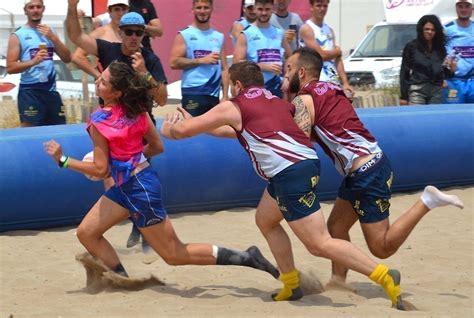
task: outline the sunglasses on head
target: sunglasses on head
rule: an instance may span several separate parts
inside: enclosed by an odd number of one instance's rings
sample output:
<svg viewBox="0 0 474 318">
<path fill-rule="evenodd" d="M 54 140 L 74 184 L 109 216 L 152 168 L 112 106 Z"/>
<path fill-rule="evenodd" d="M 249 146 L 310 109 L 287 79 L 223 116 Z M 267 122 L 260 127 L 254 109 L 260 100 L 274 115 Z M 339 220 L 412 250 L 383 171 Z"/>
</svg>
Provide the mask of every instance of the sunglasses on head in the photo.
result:
<svg viewBox="0 0 474 318">
<path fill-rule="evenodd" d="M 127 36 L 132 36 L 134 34 L 139 37 L 143 35 L 144 34 L 144 30 L 139 29 L 137 30 L 127 29 L 123 29 L 124 34 Z"/>
</svg>

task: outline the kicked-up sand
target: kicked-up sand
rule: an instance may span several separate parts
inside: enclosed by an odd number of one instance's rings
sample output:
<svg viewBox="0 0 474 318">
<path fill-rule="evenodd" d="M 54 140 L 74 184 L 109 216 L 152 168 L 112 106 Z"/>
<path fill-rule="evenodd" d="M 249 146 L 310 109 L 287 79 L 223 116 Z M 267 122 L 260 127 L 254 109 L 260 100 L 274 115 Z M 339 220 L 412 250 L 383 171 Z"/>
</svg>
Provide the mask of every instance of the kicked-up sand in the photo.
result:
<svg viewBox="0 0 474 318">
<path fill-rule="evenodd" d="M 114 277 L 87 255 L 75 236 L 75 226 L 38 231 L 15 231 L 0 233 L 0 317 L 293 317 L 474 317 L 473 230 L 473 209 L 474 187 L 450 188 L 447 193 L 458 195 L 465 203 L 464 211 L 451 207 L 438 208 L 430 212 L 421 222 L 396 254 L 383 262 L 402 272 L 402 296 L 414 311 L 400 312 L 392 308 L 382 289 L 360 274 L 351 272 L 348 277 L 349 289 L 323 289 L 330 276 L 330 261 L 310 255 L 291 232 L 291 236 L 297 266 L 302 272 L 304 288 L 307 294 L 301 300 L 292 302 L 273 302 L 269 296 L 278 290 L 281 284 L 267 273 L 243 267 L 225 266 L 191 266 L 173 267 L 166 264 L 153 252 L 143 253 L 140 246 L 127 249 L 125 245 L 132 226 L 127 222 L 114 227 L 105 235 L 116 248 L 126 269 L 131 276 L 130 280 Z M 217 212 L 178 214 L 170 215 L 180 239 L 186 242 L 208 242 L 241 250 L 256 244 L 268 259 L 274 262 L 267 244 L 254 223 L 255 209 L 245 208 Z M 420 192 L 394 195 L 392 200 L 391 217 L 392 222 L 420 196 Z M 351 232 L 353 242 L 368 253 L 360 228 L 357 223 Z M 327 218 L 333 202 L 323 202 L 322 207 Z M 89 273 L 89 282 L 86 278 L 86 269 Z"/>
</svg>

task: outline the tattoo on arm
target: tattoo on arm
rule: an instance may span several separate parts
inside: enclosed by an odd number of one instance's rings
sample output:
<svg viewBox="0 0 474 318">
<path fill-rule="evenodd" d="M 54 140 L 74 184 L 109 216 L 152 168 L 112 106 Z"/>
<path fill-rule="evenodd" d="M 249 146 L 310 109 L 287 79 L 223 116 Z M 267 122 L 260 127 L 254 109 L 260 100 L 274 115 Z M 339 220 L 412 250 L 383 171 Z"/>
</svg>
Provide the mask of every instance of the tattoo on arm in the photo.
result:
<svg viewBox="0 0 474 318">
<path fill-rule="evenodd" d="M 293 99 L 292 103 L 295 107 L 295 111 L 294 120 L 300 129 L 303 130 L 308 137 L 311 135 L 311 127 L 312 129 L 310 114 L 301 97 L 297 96 Z"/>
</svg>

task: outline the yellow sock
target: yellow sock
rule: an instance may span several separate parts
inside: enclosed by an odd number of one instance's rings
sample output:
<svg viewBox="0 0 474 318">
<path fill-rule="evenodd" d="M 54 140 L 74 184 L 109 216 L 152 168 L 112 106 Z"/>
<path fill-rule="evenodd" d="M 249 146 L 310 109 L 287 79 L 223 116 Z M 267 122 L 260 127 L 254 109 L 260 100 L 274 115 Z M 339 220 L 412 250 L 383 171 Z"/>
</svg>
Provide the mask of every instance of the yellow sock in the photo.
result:
<svg viewBox="0 0 474 318">
<path fill-rule="evenodd" d="M 392 301 L 392 306 L 399 308 L 399 303 L 401 293 L 401 289 L 399 284 L 400 282 L 400 276 L 398 271 L 392 270 L 389 271 L 389 269 L 386 265 L 382 264 L 378 264 L 373 272 L 368 276 L 371 280 L 382 286 L 386 293 Z M 394 277 L 396 275 L 399 277 Z"/>
<path fill-rule="evenodd" d="M 303 295 L 301 290 L 299 286 L 299 274 L 296 269 L 292 271 L 287 273 L 281 273 L 279 279 L 284 283 L 283 289 L 277 294 L 272 295 L 272 298 L 276 301 L 296 300 L 301 298 Z"/>
</svg>

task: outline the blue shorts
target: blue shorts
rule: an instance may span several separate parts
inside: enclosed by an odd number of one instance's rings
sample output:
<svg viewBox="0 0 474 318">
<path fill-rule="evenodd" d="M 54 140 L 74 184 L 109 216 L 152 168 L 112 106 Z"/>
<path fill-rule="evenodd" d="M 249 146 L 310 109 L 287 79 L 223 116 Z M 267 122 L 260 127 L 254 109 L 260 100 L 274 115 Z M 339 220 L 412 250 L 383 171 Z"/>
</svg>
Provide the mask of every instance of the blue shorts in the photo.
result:
<svg viewBox="0 0 474 318">
<path fill-rule="evenodd" d="M 362 166 L 357 170 L 346 177 L 339 188 L 338 197 L 345 200 L 349 201 L 357 214 L 361 223 L 374 223 L 385 219 L 389 217 L 389 212 L 391 193 L 391 187 L 393 179 L 393 174 L 390 163 L 383 153 L 378 153 L 374 159 L 375 163 L 370 161 Z"/>
<path fill-rule="evenodd" d="M 62 101 L 59 93 L 55 91 L 51 91 L 34 89 L 20 89 L 18 95 L 18 106 L 21 123 L 26 122 L 37 126 L 52 125 L 60 125 L 66 123 L 66 119 Z"/>
<path fill-rule="evenodd" d="M 472 103 L 474 103 L 474 79 L 451 79 L 447 81 L 448 87 L 443 90 L 443 102 L 449 104 Z"/>
<path fill-rule="evenodd" d="M 167 215 L 166 211 L 162 203 L 162 188 L 157 174 L 151 167 L 147 167 L 132 177 L 125 183 L 118 187 L 112 186 L 104 195 L 129 211 L 132 222 L 139 228 L 141 228 L 157 224 L 164 220 Z"/>
<path fill-rule="evenodd" d="M 320 161 L 317 159 L 313 160 L 304 160 L 290 166 L 285 169 L 269 180 L 267 188 L 270 195 L 277 201 L 279 208 L 287 222 L 298 220 L 320 210 L 320 204 L 316 192 L 316 187 L 319 181 L 320 167 Z"/>
<path fill-rule="evenodd" d="M 219 98 L 214 96 L 206 95 L 182 95 L 182 105 L 185 110 L 190 113 L 193 117 L 201 115 L 212 109 L 215 105 L 219 104 Z"/>
</svg>

